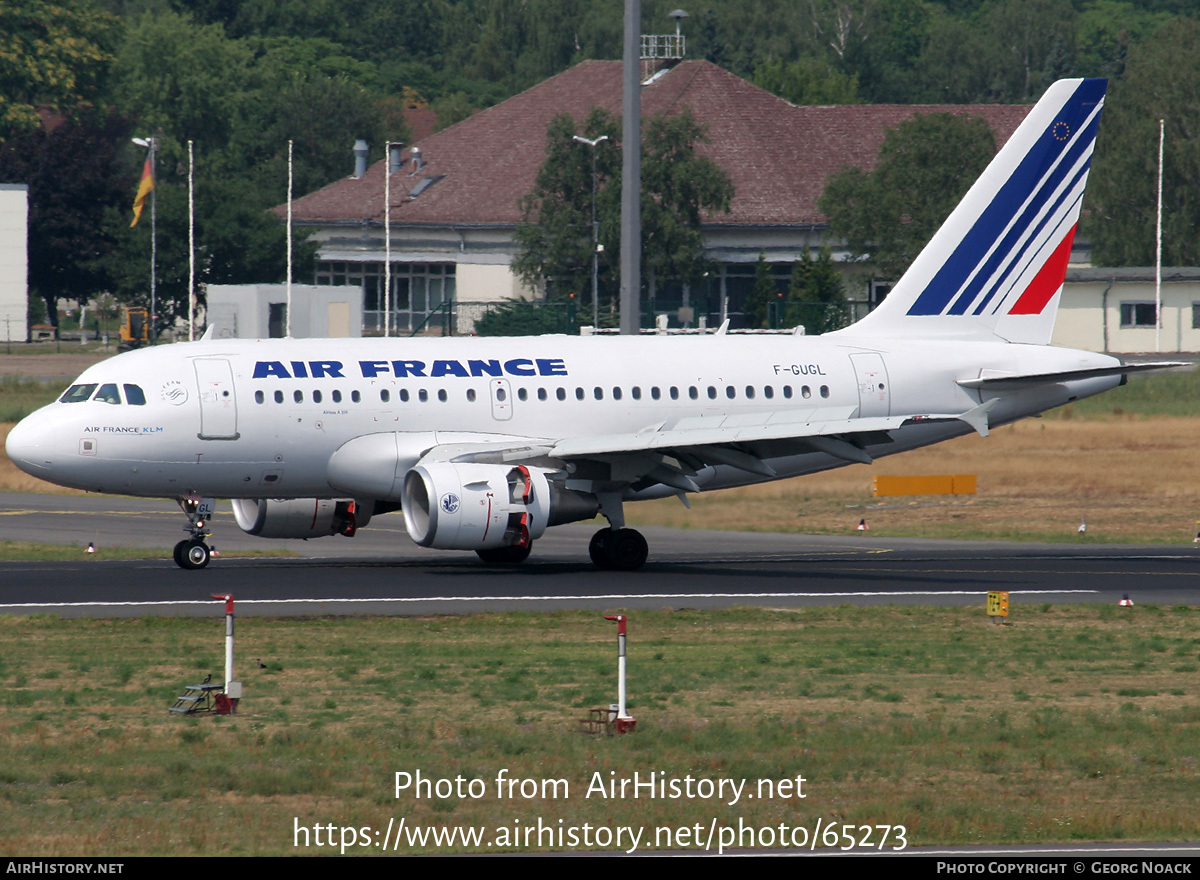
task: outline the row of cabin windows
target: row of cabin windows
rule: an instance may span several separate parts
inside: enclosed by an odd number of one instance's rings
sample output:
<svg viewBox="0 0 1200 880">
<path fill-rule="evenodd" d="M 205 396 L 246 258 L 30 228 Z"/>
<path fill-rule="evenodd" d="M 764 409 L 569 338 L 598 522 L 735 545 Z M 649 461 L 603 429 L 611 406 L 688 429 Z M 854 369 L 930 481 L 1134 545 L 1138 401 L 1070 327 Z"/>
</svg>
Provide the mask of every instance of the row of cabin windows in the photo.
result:
<svg viewBox="0 0 1200 880">
<path fill-rule="evenodd" d="M 754 400 L 761 393 L 755 386 L 747 385 L 744 389 L 744 399 Z M 725 398 L 732 400 L 738 398 L 738 388 L 728 384 L 724 389 Z M 774 399 L 777 390 L 772 386 L 762 386 L 761 395 L 764 399 Z M 396 392 L 397 401 L 408 402 L 412 399 L 410 390 L 402 388 Z M 680 400 L 682 391 L 679 387 L 670 386 L 666 393 L 670 400 Z M 568 399 L 568 389 L 559 387 L 552 390 L 556 399 L 563 402 Z M 702 392 L 697 386 L 688 386 L 687 397 L 691 400 L 699 400 Z M 721 393 L 716 385 L 706 387 L 707 399 L 717 400 Z M 663 399 L 663 390 L 656 386 L 649 388 L 649 399 L 658 400 Z M 550 390 L 540 386 L 535 393 L 539 401 L 550 400 Z M 597 385 L 592 391 L 592 397 L 598 401 L 605 399 L 606 389 Z M 781 389 L 783 399 L 793 399 L 796 389 L 786 384 Z M 521 401 L 530 400 L 530 390 L 524 386 L 517 389 L 517 398 Z M 810 386 L 804 385 L 799 388 L 800 398 L 811 399 L 814 392 Z M 380 389 L 379 396 L 381 403 L 391 403 L 392 393 L 389 389 Z M 640 386 L 634 386 L 628 391 L 633 400 L 642 400 L 643 393 Z M 611 399 L 623 400 L 624 389 L 619 386 L 611 388 Z M 588 397 L 584 387 L 575 387 L 574 398 L 582 402 Z M 431 398 L 427 389 L 418 389 L 416 399 L 420 402 L 426 402 Z M 323 391 L 314 390 L 311 395 L 312 403 L 324 403 Z M 329 393 L 332 403 L 342 403 L 343 395 L 339 389 Z M 291 397 L 294 403 L 304 403 L 303 390 L 294 390 Z M 497 388 L 495 392 L 497 401 L 504 402 L 508 396 L 505 388 Z M 816 390 L 821 398 L 828 399 L 831 391 L 826 384 Z M 275 403 L 282 404 L 286 398 L 284 391 L 276 390 L 273 395 Z M 477 401 L 477 392 L 474 388 L 466 390 L 466 399 L 470 402 Z M 447 402 L 448 396 L 446 389 L 439 389 L 435 395 L 440 402 Z M 350 402 L 361 403 L 361 393 L 356 390 L 350 393 Z M 255 392 L 255 401 L 260 404 L 266 401 L 265 393 L 260 390 Z"/>
</svg>

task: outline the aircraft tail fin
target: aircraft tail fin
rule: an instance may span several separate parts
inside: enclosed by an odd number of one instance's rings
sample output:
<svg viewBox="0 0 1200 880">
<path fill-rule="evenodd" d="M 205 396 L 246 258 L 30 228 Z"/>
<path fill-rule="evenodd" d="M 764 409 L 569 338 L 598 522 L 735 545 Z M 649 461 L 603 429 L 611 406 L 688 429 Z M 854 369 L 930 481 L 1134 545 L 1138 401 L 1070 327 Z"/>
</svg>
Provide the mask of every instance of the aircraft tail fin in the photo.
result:
<svg viewBox="0 0 1200 880">
<path fill-rule="evenodd" d="M 1069 79 L 1053 83 L 879 307 L 861 321 L 841 332 L 847 335 L 919 338 L 1000 338 L 1015 342 L 1047 344 L 1050 340 L 1081 207 L 1107 84 L 1105 79 Z"/>
</svg>

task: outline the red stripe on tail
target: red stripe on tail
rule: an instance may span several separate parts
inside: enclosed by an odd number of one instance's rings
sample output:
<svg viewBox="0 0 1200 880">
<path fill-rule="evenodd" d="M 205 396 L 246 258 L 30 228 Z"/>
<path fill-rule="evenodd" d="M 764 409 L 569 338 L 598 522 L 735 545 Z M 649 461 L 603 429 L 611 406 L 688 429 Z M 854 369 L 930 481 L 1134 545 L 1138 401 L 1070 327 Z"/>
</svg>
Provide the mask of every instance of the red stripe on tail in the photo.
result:
<svg viewBox="0 0 1200 880">
<path fill-rule="evenodd" d="M 1063 284 L 1077 226 L 1073 226 L 1008 313 L 1014 315 L 1029 315 L 1040 314 L 1050 300 Z"/>
</svg>

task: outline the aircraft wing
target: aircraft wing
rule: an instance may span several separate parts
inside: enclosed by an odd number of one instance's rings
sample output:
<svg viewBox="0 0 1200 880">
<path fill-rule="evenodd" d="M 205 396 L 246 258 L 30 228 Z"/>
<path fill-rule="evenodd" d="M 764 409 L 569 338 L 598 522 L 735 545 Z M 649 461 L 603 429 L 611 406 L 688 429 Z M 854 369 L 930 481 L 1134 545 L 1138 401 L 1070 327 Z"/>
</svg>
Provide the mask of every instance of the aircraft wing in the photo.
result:
<svg viewBox="0 0 1200 880">
<path fill-rule="evenodd" d="M 615 465 L 612 477 L 620 482 L 658 482 L 687 491 L 700 491 L 690 476 L 706 465 L 727 465 L 769 478 L 777 475 L 765 459 L 786 455 L 822 452 L 850 462 L 872 463 L 865 446 L 887 441 L 888 433 L 911 423 L 961 421 L 986 436 L 989 403 L 964 413 L 855 418 L 856 407 L 809 409 L 707 418 L 683 418 L 650 426 L 636 432 L 532 442 L 518 446 L 494 443 L 445 445 L 431 450 L 424 459 L 484 462 L 601 462 Z"/>
</svg>

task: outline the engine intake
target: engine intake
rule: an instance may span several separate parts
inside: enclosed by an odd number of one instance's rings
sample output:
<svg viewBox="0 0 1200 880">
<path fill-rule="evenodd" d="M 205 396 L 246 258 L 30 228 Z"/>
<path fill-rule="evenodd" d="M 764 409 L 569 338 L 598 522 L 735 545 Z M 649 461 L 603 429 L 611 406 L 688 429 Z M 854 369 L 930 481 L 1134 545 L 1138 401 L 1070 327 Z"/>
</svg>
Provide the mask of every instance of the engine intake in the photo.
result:
<svg viewBox="0 0 1200 880">
<path fill-rule="evenodd" d="M 593 496 L 568 490 L 546 478 L 548 471 L 525 466 L 448 462 L 435 462 L 413 468 L 405 476 L 403 491 L 403 508 L 408 534 L 418 545 L 442 549 L 482 550 L 509 546 L 524 547 L 542 535 L 548 526 L 590 518 L 596 514 L 599 505 Z"/>
</svg>

